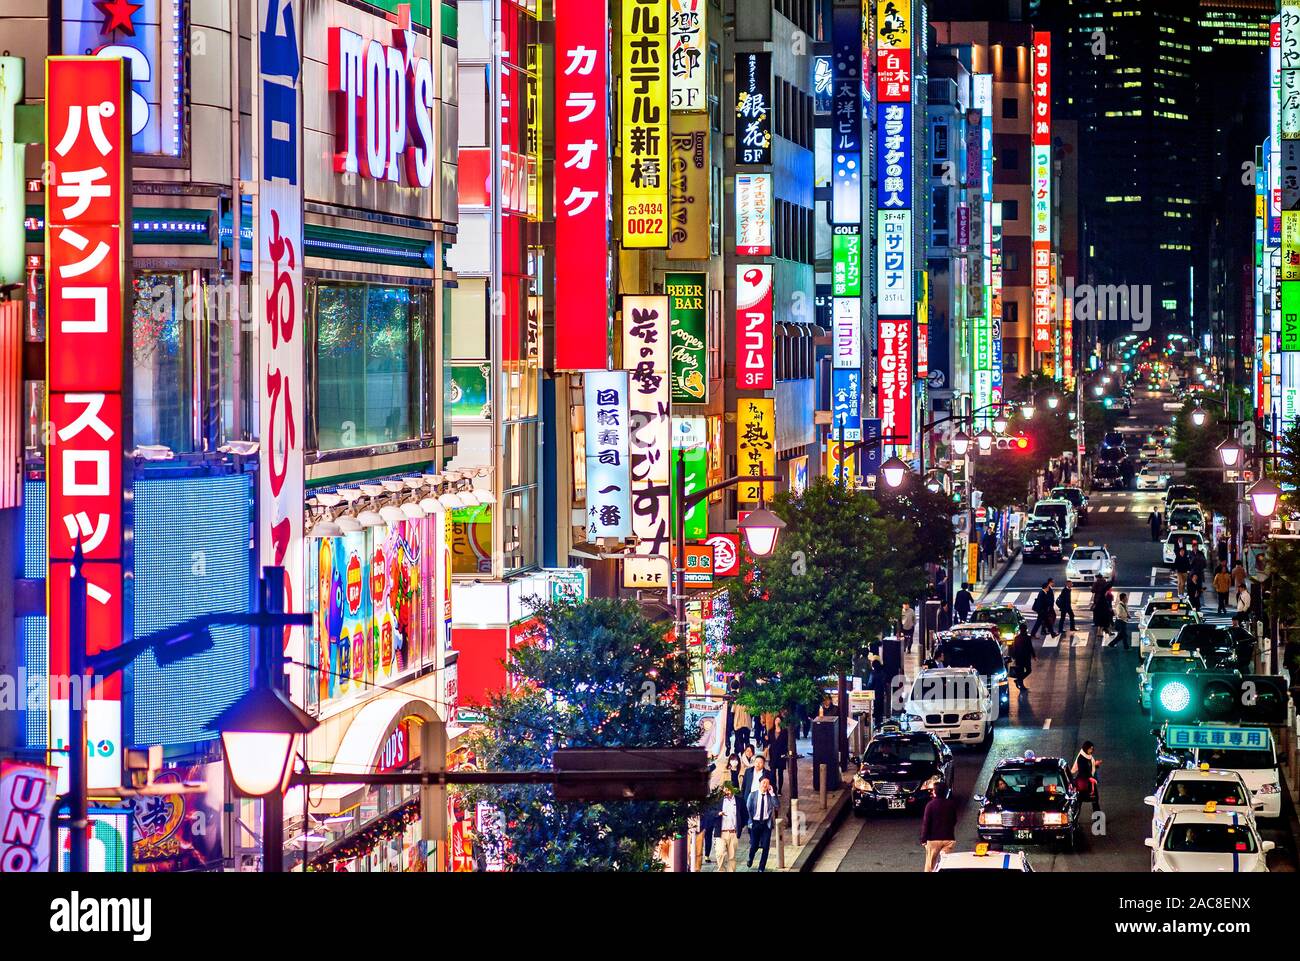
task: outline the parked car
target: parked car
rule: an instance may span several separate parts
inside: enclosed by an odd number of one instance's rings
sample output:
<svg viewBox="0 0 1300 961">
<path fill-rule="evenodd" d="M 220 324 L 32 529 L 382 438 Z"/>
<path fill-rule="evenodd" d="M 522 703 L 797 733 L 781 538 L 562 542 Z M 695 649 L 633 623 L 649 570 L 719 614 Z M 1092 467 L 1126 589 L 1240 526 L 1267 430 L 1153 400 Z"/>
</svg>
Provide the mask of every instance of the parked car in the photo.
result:
<svg viewBox="0 0 1300 961">
<path fill-rule="evenodd" d="M 1033 512 L 1034 517 L 1052 521 L 1057 525 L 1063 540 L 1069 540 L 1073 538 L 1076 521 L 1076 514 L 1073 505 L 1066 499 L 1045 498 L 1036 503 Z"/>
<path fill-rule="evenodd" d="M 1052 488 L 1050 495 L 1051 499 L 1066 499 L 1074 506 L 1078 520 L 1079 526 L 1086 526 L 1088 522 L 1088 499 L 1082 488 L 1075 486 L 1059 486 Z"/>
<path fill-rule="evenodd" d="M 1054 521 L 1046 519 L 1033 519 L 1027 525 L 1022 536 L 1022 555 L 1026 561 L 1045 561 L 1059 560 L 1063 555 L 1063 539 L 1059 528 Z"/>
<path fill-rule="evenodd" d="M 869 812 L 892 811 L 914 811 L 922 809 L 930 798 L 930 787 L 936 783 L 951 786 L 953 778 L 953 761 L 951 749 L 932 733 L 904 731 L 898 723 L 886 723 L 867 745 L 859 768 L 852 781 L 852 805 L 855 814 L 864 815 Z"/>
</svg>

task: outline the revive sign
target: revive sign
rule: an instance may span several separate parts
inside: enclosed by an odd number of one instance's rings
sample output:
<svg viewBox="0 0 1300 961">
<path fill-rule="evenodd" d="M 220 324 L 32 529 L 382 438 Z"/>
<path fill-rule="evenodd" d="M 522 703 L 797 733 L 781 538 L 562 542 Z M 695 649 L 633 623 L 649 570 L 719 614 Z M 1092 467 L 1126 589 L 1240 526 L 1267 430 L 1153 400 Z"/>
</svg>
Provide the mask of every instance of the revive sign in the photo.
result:
<svg viewBox="0 0 1300 961">
<path fill-rule="evenodd" d="M 434 162 L 433 122 L 434 78 L 430 58 L 415 55 L 416 34 L 409 30 L 393 29 L 391 46 L 369 39 L 340 26 L 329 29 L 328 58 L 328 86 L 333 106 L 335 133 L 334 171 L 361 175 L 373 179 L 400 182 L 404 174 L 407 187 L 431 187 Z"/>
</svg>

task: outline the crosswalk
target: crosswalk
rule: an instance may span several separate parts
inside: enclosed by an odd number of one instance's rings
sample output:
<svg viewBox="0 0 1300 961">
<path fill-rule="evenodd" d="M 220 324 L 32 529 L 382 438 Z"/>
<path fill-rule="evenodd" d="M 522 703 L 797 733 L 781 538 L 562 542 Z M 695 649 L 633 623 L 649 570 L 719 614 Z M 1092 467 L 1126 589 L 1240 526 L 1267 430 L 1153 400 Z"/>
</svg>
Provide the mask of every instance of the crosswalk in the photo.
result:
<svg viewBox="0 0 1300 961">
<path fill-rule="evenodd" d="M 1085 588 L 1075 591 L 1075 630 L 1045 638 L 1041 644 L 1041 649 L 1066 648 L 1075 650 L 1086 649 L 1093 640 L 1093 615 L 1090 607 L 1091 599 Z M 981 605 L 1004 605 L 1014 607 L 1028 618 L 1032 629 L 1037 618 L 1032 607 L 1039 590 L 1022 588 L 991 592 L 980 598 Z M 1137 646 L 1137 615 L 1151 598 L 1171 596 L 1172 592 L 1165 590 L 1145 590 L 1120 587 L 1115 593 L 1128 593 L 1128 607 L 1131 613 L 1132 644 Z M 1215 608 L 1208 604 L 1200 610 L 1206 622 L 1218 626 L 1229 626 L 1232 622 L 1231 611 L 1220 615 Z"/>
</svg>

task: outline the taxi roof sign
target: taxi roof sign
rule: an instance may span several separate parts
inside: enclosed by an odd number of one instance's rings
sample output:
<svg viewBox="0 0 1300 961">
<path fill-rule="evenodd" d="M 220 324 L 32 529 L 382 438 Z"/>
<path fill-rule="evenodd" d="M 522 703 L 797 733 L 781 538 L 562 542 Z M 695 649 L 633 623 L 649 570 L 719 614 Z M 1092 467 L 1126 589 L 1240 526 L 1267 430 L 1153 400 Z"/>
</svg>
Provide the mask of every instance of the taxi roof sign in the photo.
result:
<svg viewBox="0 0 1300 961">
<path fill-rule="evenodd" d="M 1217 809 L 1217 802 L 1212 800 L 1205 803 L 1204 813 L 1209 814 L 1214 814 Z"/>
<path fill-rule="evenodd" d="M 978 857 L 986 857 L 989 853 L 989 843 L 980 843 L 975 846 L 974 855 Z"/>
</svg>

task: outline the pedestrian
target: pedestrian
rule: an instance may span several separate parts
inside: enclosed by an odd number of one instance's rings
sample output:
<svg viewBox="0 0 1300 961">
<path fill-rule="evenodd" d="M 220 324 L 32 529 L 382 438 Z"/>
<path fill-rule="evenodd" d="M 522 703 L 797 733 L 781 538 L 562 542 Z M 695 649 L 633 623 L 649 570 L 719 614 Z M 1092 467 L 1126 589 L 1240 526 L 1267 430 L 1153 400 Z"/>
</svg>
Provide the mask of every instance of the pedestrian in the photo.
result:
<svg viewBox="0 0 1300 961">
<path fill-rule="evenodd" d="M 1094 624 L 1098 634 L 1098 640 L 1103 641 L 1109 639 L 1113 632 L 1114 624 L 1114 613 L 1113 602 L 1108 589 L 1095 599 L 1093 608 Z"/>
<path fill-rule="evenodd" d="M 1049 578 L 1043 585 L 1040 591 L 1034 600 L 1032 610 L 1038 615 L 1030 638 L 1041 635 L 1045 637 L 1055 634 L 1055 609 L 1054 605 L 1053 580 Z"/>
<path fill-rule="evenodd" d="M 1193 610 L 1199 611 L 1202 603 L 1203 592 L 1204 588 L 1199 574 L 1192 572 L 1188 578 L 1186 591 L 1189 603 Z"/>
<path fill-rule="evenodd" d="M 1207 564 L 1206 556 L 1198 546 L 1193 545 L 1189 550 L 1189 574 L 1196 574 L 1203 589 L 1206 579 L 1205 575 Z"/>
<path fill-rule="evenodd" d="M 1233 621 L 1238 621 L 1244 626 L 1248 624 L 1250 620 L 1251 600 L 1251 591 L 1248 583 L 1244 582 L 1236 591 L 1236 615 Z"/>
<path fill-rule="evenodd" d="M 1111 587 L 1111 582 L 1107 581 L 1104 576 L 1098 575 L 1092 583 L 1091 590 L 1091 595 L 1092 607 L 1095 608 L 1098 602 L 1107 592 Z"/>
<path fill-rule="evenodd" d="M 784 728 L 778 715 L 773 721 L 768 752 L 768 759 L 772 773 L 776 781 L 776 787 L 778 794 L 782 793 L 784 788 L 784 778 L 789 750 L 788 741 L 788 733 Z"/>
<path fill-rule="evenodd" d="M 742 778 L 741 793 L 746 797 L 759 789 L 762 781 L 773 779 L 770 771 L 766 769 L 766 757 L 761 753 L 757 753 L 753 755 L 751 766 L 745 772 Z"/>
<path fill-rule="evenodd" d="M 1225 563 L 1220 563 L 1214 576 L 1213 585 L 1217 598 L 1217 613 L 1221 615 L 1226 613 L 1227 606 L 1232 582 Z"/>
<path fill-rule="evenodd" d="M 887 675 L 882 659 L 876 658 L 871 661 L 871 670 L 867 681 L 868 689 L 873 693 L 873 722 L 878 727 L 884 720 L 888 713 L 890 679 Z"/>
<path fill-rule="evenodd" d="M 1063 635 L 1066 628 L 1066 621 L 1069 620 L 1069 630 L 1073 632 L 1076 628 L 1075 615 L 1072 608 L 1072 590 L 1068 578 L 1058 593 L 1056 600 L 1056 605 L 1060 612 L 1060 630 Z"/>
<path fill-rule="evenodd" d="M 746 807 L 749 817 L 749 844 L 748 867 L 752 868 L 755 854 L 762 851 L 758 872 L 765 872 L 778 804 L 778 799 L 770 779 L 762 779 L 758 790 L 746 796 Z"/>
<path fill-rule="evenodd" d="M 1233 595 L 1233 602 L 1235 606 L 1237 596 L 1245 585 L 1247 580 L 1247 573 L 1242 563 L 1240 558 L 1238 558 L 1234 567 L 1232 568 L 1231 575 Z"/>
<path fill-rule="evenodd" d="M 1228 564 L 1229 556 L 1229 543 L 1226 535 L 1220 534 L 1217 543 L 1217 557 L 1219 565 L 1226 569 Z"/>
<path fill-rule="evenodd" d="M 1160 512 L 1154 508 L 1150 513 L 1149 518 L 1149 522 L 1151 533 L 1151 540 L 1154 542 L 1159 540 L 1163 529 L 1163 525 Z"/>
<path fill-rule="evenodd" d="M 904 653 L 910 653 L 913 646 L 916 622 L 916 614 L 912 605 L 907 602 L 903 603 L 899 623 L 902 637 Z"/>
<path fill-rule="evenodd" d="M 1113 612 L 1116 634 L 1115 640 L 1111 642 L 1110 646 L 1122 646 L 1126 650 L 1131 648 L 1131 630 L 1129 622 L 1130 616 L 1128 605 L 1128 593 L 1120 593 Z"/>
<path fill-rule="evenodd" d="M 927 873 L 934 870 L 940 855 L 953 850 L 955 846 L 955 829 L 958 816 L 958 805 L 948 786 L 939 780 L 932 786 L 932 795 L 923 812 L 920 834 L 920 840 L 925 850 L 925 864 L 924 869 Z"/>
<path fill-rule="evenodd" d="M 1187 553 L 1179 540 L 1173 567 L 1177 581 L 1177 591 L 1180 596 L 1186 594 L 1187 579 L 1190 568 L 1190 562 Z"/>
<path fill-rule="evenodd" d="M 733 753 L 728 756 L 727 769 L 731 783 L 733 787 L 739 788 L 742 771 L 742 764 L 740 755 Z"/>
<path fill-rule="evenodd" d="M 1095 744 L 1085 739 L 1069 771 L 1075 779 L 1076 788 L 1082 801 L 1090 801 L 1094 812 L 1100 808 L 1099 791 L 1097 771 L 1103 761 L 1095 753 Z"/>
<path fill-rule="evenodd" d="M 718 813 L 718 834 L 716 868 L 718 872 L 735 872 L 738 825 L 738 818 L 736 788 L 725 781 L 721 788 L 723 794 Z"/>
<path fill-rule="evenodd" d="M 749 710 L 737 700 L 734 705 L 734 750 L 741 754 L 743 758 L 750 744 L 751 734 L 751 716 Z"/>
<path fill-rule="evenodd" d="M 956 596 L 953 608 L 957 624 L 968 621 L 974 604 L 974 600 L 970 583 L 964 583 Z"/>
<path fill-rule="evenodd" d="M 1025 633 L 1022 629 L 1012 643 L 1011 652 L 1014 670 L 1013 677 L 1019 691 L 1029 692 L 1025 682 L 1027 678 L 1032 672 L 1032 662 L 1036 655 L 1031 636 Z"/>
<path fill-rule="evenodd" d="M 947 631 L 953 626 L 952 613 L 950 605 L 946 599 L 941 604 L 936 619 L 936 631 Z"/>
</svg>

